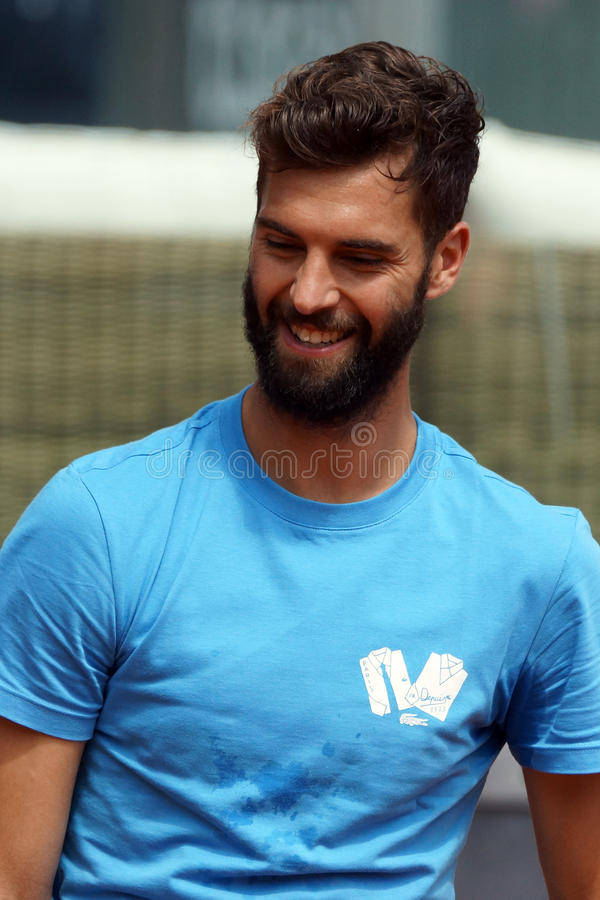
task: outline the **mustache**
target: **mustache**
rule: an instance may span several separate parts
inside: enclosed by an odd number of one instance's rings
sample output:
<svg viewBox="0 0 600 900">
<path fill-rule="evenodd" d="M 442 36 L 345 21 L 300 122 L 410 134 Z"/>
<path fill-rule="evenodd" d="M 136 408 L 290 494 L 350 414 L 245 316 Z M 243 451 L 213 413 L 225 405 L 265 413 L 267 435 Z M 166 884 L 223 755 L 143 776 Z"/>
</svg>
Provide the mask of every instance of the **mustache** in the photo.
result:
<svg viewBox="0 0 600 900">
<path fill-rule="evenodd" d="M 365 324 L 363 320 L 359 321 L 346 317 L 341 319 L 339 315 L 333 315 L 326 310 L 306 315 L 299 312 L 293 306 L 286 304 L 278 304 L 272 303 L 268 314 L 271 321 L 284 321 L 287 325 L 296 327 L 309 326 L 320 331 L 338 331 L 343 332 L 364 330 Z"/>
</svg>

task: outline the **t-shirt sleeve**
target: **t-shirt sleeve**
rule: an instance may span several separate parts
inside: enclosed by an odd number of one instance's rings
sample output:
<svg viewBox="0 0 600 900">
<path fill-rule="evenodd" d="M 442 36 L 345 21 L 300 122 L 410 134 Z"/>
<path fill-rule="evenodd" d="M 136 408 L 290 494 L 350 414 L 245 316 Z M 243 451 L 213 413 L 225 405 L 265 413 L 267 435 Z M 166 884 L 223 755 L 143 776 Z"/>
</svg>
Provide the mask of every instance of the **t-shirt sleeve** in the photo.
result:
<svg viewBox="0 0 600 900">
<path fill-rule="evenodd" d="M 600 548 L 592 536 L 587 522 L 582 515 L 578 514 L 573 538 L 550 604 L 534 638 L 514 691 L 507 720 L 507 738 L 512 754 L 521 765 L 543 771 L 568 774 L 600 772 Z"/>
<path fill-rule="evenodd" d="M 76 471 L 70 466 L 56 474 L 31 503 L 5 542 L 0 553 L 0 716 L 53 736 L 82 741 L 91 737 L 103 700 L 104 691 L 115 657 L 116 633 L 114 599 L 107 543 L 100 513 L 92 496 Z"/>
</svg>

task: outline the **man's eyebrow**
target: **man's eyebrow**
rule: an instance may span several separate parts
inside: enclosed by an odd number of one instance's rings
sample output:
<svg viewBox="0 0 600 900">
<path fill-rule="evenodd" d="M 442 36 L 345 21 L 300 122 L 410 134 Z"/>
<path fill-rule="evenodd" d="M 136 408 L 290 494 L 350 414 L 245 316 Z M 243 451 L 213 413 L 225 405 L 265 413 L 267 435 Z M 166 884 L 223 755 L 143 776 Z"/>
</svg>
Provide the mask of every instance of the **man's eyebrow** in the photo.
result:
<svg viewBox="0 0 600 900">
<path fill-rule="evenodd" d="M 256 222 L 257 224 L 269 229 L 277 231 L 284 235 L 294 239 L 300 239 L 298 235 L 290 229 L 275 220 L 262 216 L 256 216 Z"/>
<path fill-rule="evenodd" d="M 391 244 L 379 240 L 363 239 L 356 239 L 352 240 L 341 241 L 339 245 L 350 249 L 364 250 L 368 250 L 389 255 L 397 255 L 399 251 L 397 247 Z"/>
<path fill-rule="evenodd" d="M 399 251 L 397 246 L 375 239 L 349 239 L 338 242 L 340 246 L 350 249 L 364 250 L 391 255 L 397 255 Z M 300 236 L 290 229 L 275 220 L 259 215 L 256 219 L 256 223 L 264 227 L 278 232 L 293 239 L 300 240 Z"/>
</svg>

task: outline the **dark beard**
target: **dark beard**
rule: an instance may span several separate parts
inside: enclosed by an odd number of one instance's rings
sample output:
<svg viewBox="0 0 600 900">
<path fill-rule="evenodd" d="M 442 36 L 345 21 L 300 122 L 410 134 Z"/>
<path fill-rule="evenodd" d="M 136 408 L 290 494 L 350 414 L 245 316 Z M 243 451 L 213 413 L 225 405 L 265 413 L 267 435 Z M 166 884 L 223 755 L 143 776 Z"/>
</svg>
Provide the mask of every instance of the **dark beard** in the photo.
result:
<svg viewBox="0 0 600 900">
<path fill-rule="evenodd" d="M 301 324 L 304 320 L 325 331 L 336 328 L 330 310 L 304 317 L 291 306 L 285 318 L 278 304 L 270 303 L 267 323 L 263 324 L 260 319 L 250 269 L 246 274 L 243 286 L 245 333 L 253 351 L 259 383 L 267 398 L 275 407 L 307 425 L 340 427 L 362 418 L 370 419 L 393 380 L 405 362 L 424 324 L 425 312 L 425 296 L 429 280 L 429 264 L 426 264 L 416 287 L 411 308 L 394 311 L 384 334 L 375 346 L 370 347 L 371 327 L 364 318 L 357 331 L 357 348 L 341 367 L 329 376 L 321 370 L 320 360 L 299 360 L 294 364 L 282 361 L 277 349 L 277 325 L 283 317 L 287 323 Z"/>
</svg>

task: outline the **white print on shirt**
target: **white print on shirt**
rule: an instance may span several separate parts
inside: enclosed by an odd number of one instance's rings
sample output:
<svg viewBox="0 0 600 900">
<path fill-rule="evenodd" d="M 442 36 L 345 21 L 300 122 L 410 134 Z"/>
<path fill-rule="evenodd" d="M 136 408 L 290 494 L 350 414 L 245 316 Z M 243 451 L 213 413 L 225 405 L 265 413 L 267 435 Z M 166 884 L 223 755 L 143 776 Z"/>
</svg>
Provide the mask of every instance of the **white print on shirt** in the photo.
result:
<svg viewBox="0 0 600 900">
<path fill-rule="evenodd" d="M 438 654 L 432 652 L 415 682 L 411 685 L 402 651 L 385 647 L 371 652 L 360 660 L 361 669 L 368 694 L 371 710 L 374 714 L 382 716 L 390 713 L 391 709 L 383 673 L 382 666 L 388 676 L 399 710 L 414 707 L 444 722 L 453 702 L 460 690 L 468 674 L 464 669 L 462 660 L 448 653 Z M 408 721 L 409 716 L 403 715 L 400 719 L 401 724 L 414 724 Z M 418 720 L 415 724 L 422 724 L 423 720 Z"/>
<path fill-rule="evenodd" d="M 427 726 L 428 722 L 426 719 L 420 718 L 415 714 L 411 713 L 403 713 L 399 720 L 400 724 L 406 724 L 412 726 Z"/>
<path fill-rule="evenodd" d="M 399 698 L 405 695 L 410 685 L 410 681 L 403 655 L 401 650 L 392 651 L 385 647 L 378 650 L 371 651 L 368 656 L 361 659 L 360 663 L 369 698 L 371 709 L 374 714 L 382 716 L 391 712 L 387 690 L 381 668 L 383 666 L 391 684 L 399 708 L 401 708 Z M 409 708 L 412 703 L 404 704 Z"/>
</svg>

